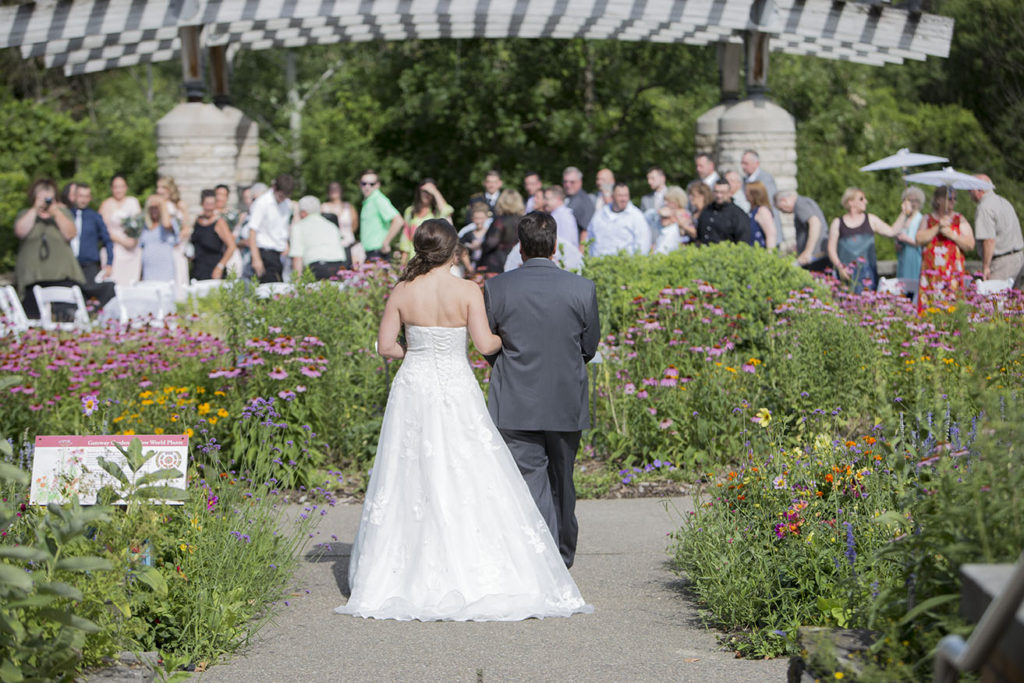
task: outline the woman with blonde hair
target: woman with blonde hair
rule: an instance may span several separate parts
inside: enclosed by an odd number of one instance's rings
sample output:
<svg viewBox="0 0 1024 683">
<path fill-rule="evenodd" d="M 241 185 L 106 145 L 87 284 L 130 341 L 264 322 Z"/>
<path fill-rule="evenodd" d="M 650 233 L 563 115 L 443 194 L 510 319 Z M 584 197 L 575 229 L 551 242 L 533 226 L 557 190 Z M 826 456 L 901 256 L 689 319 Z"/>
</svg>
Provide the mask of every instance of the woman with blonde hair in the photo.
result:
<svg viewBox="0 0 1024 683">
<path fill-rule="evenodd" d="M 484 238 L 477 270 L 495 274 L 502 273 L 508 253 L 518 244 L 518 224 L 525 211 L 525 204 L 519 192 L 513 189 L 503 189 L 495 204 L 495 216 Z"/>
<path fill-rule="evenodd" d="M 747 184 L 745 194 L 751 208 L 749 212 L 752 244 L 755 243 L 769 250 L 774 249 L 777 245 L 777 238 L 774 220 L 766 186 L 758 180 Z"/>
<path fill-rule="evenodd" d="M 846 210 L 846 214 L 833 220 L 829 227 L 828 253 L 831 263 L 842 280 L 853 282 L 854 293 L 860 293 L 866 285 L 872 290 L 877 289 L 878 279 L 875 246 L 875 233 L 895 238 L 899 232 L 875 215 L 867 212 L 867 201 L 865 193 L 859 188 L 849 186 L 842 196 L 841 203 Z"/>
<path fill-rule="evenodd" d="M 697 221 L 702 210 L 713 202 L 713 196 L 711 190 L 703 181 L 695 180 L 687 185 L 686 191 L 690 206 L 691 218 L 689 225 L 679 224 L 684 233 L 692 240 L 696 239 L 697 235 L 696 227 Z"/>
<path fill-rule="evenodd" d="M 963 287 L 965 252 L 974 248 L 975 240 L 972 227 L 961 214 L 955 211 L 956 194 L 954 189 L 947 187 L 937 187 L 933 194 L 932 211 L 923 222 L 924 226 L 918 229 L 915 242 L 923 247 L 918 304 L 918 309 L 921 313 L 936 301 L 952 300 Z"/>
<path fill-rule="evenodd" d="M 922 247 L 916 244 L 916 236 L 923 218 L 921 211 L 925 201 L 925 196 L 923 191 L 917 187 L 912 186 L 906 188 L 901 196 L 901 211 L 899 217 L 893 222 L 893 228 L 899 231 L 895 244 L 897 255 L 897 278 L 908 283 L 913 283 L 907 289 L 916 291 L 920 278 L 922 259 Z"/>
<path fill-rule="evenodd" d="M 180 192 L 173 178 L 169 176 L 161 176 L 157 182 L 156 191 L 166 202 L 168 212 L 173 222 L 177 223 L 178 242 L 173 251 L 173 261 L 175 272 L 174 279 L 179 300 L 183 297 L 185 291 L 189 284 L 189 255 L 187 251 L 191 246 L 192 225 L 186 203 L 181 199 Z"/>
<path fill-rule="evenodd" d="M 143 215 L 145 229 L 140 233 L 139 242 L 142 253 L 142 281 L 175 281 L 176 265 L 174 261 L 174 249 L 178 242 L 178 233 L 171 218 L 166 200 L 161 195 L 153 194 L 146 199 Z"/>
</svg>

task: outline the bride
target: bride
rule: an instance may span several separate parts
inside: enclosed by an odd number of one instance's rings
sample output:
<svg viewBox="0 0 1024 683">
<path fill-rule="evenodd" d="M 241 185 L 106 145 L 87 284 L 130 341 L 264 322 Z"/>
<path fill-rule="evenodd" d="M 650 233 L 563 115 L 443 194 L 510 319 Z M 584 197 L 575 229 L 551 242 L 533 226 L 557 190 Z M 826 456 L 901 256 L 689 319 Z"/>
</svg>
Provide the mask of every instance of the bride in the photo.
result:
<svg viewBox="0 0 1024 683">
<path fill-rule="evenodd" d="M 394 379 L 385 412 L 377 452 L 349 565 L 350 599 L 335 612 L 364 617 L 405 620 L 512 621 L 534 617 L 565 616 L 594 610 L 584 602 L 510 453 L 489 415 L 466 355 L 467 331 L 477 349 L 486 355 L 500 351 L 501 337 L 491 334 L 479 285 L 451 276 L 458 240 L 456 230 L 443 218 L 425 221 L 414 235 L 415 254 L 388 299 L 378 333 L 378 350 L 384 357 L 405 360 Z M 405 325 L 405 342 L 399 339 L 400 326 Z"/>
</svg>

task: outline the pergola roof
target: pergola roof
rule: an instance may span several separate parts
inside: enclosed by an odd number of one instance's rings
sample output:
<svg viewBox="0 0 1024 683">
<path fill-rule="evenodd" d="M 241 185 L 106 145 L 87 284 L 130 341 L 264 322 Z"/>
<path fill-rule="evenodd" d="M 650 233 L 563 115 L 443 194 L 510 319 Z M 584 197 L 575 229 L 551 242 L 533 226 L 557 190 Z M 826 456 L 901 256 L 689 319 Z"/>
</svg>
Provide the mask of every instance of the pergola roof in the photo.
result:
<svg viewBox="0 0 1024 683">
<path fill-rule="evenodd" d="M 203 45 L 232 45 L 251 50 L 358 41 L 457 38 L 584 38 L 702 45 L 719 42 L 740 42 L 744 31 L 760 31 L 771 36 L 771 50 L 879 65 L 932 56 L 947 57 L 954 23 L 951 18 L 891 8 L 886 1 L 776 0 L 172 0 L 43 0 L 0 6 L 0 46 L 19 47 L 24 58 L 42 57 L 47 67 L 61 67 L 67 75 L 107 70 L 135 64 L 173 60 L 180 52 L 179 27 L 202 26 Z"/>
</svg>

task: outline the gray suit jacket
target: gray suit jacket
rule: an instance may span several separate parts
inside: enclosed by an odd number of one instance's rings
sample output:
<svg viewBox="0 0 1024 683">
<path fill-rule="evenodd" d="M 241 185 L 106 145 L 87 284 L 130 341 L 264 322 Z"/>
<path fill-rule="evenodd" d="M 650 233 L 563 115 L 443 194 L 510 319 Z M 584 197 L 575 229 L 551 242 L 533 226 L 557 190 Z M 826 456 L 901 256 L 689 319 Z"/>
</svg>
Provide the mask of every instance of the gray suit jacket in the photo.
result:
<svg viewBox="0 0 1024 683">
<path fill-rule="evenodd" d="M 579 431 L 589 427 L 587 362 L 596 354 L 600 331 L 595 284 L 591 281 L 561 269 L 549 259 L 533 258 L 517 269 L 494 277 L 485 284 L 484 297 L 491 330 L 502 338 L 503 348 L 497 355 L 486 357 L 493 367 L 490 378 L 489 413 L 499 429 L 542 431 Z"/>
</svg>

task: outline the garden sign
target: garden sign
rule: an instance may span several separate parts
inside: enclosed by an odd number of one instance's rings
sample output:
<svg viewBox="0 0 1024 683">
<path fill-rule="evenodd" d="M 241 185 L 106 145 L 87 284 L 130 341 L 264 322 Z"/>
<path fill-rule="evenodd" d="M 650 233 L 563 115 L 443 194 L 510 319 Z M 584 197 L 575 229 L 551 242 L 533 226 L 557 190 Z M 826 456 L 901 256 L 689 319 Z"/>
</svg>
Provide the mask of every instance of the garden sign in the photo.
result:
<svg viewBox="0 0 1024 683">
<path fill-rule="evenodd" d="M 141 486 L 153 479 L 152 474 L 162 470 L 176 470 L 177 476 L 167 471 L 156 484 L 184 490 L 186 486 L 188 439 L 186 435 L 106 435 L 102 436 L 36 436 L 30 497 L 30 504 L 66 503 L 77 493 L 81 504 L 95 504 L 98 492 L 106 485 L 125 495 L 125 484 L 106 470 L 100 463 L 101 458 L 118 465 L 129 485 Z M 135 468 L 117 446 L 126 450 L 135 438 L 140 440 L 145 461 Z M 165 500 L 150 498 L 149 503 L 181 504 L 181 500 Z"/>
</svg>

